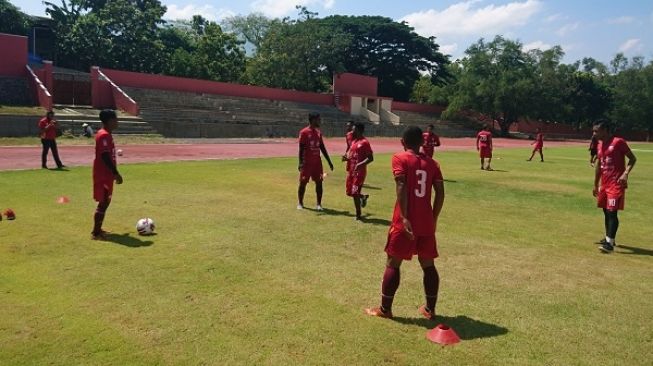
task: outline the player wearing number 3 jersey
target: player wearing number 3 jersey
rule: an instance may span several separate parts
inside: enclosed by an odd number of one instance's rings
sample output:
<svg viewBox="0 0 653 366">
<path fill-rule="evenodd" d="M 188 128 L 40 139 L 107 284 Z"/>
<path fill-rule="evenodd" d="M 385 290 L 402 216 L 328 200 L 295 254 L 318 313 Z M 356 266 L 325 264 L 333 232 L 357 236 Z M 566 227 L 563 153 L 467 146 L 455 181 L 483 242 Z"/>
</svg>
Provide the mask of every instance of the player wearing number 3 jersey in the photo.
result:
<svg viewBox="0 0 653 366">
<path fill-rule="evenodd" d="M 399 286 L 400 274 L 400 266 L 403 260 L 410 260 L 416 253 L 422 267 L 426 304 L 419 308 L 422 315 L 429 319 L 434 319 L 439 285 L 439 277 L 433 260 L 438 256 L 435 233 L 438 218 L 444 202 L 444 186 L 442 174 L 438 162 L 418 151 L 422 142 L 422 131 L 417 127 L 410 127 L 404 132 L 402 142 L 405 148 L 404 152 L 395 154 L 392 159 L 392 168 L 395 179 L 397 199 L 385 249 L 388 256 L 382 284 L 381 307 L 366 309 L 366 314 L 389 318 L 393 316 L 391 309 L 395 293 Z M 431 190 L 435 190 L 435 197 L 431 205 Z"/>
</svg>

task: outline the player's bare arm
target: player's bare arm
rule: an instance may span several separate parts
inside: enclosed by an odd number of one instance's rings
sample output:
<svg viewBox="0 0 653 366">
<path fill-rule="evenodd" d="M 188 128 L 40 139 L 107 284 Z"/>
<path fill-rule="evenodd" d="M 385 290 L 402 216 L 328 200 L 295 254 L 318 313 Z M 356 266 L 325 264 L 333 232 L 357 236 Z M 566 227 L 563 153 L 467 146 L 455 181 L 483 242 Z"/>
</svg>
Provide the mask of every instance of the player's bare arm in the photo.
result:
<svg viewBox="0 0 653 366">
<path fill-rule="evenodd" d="M 626 167 L 622 175 L 619 177 L 618 182 L 619 183 L 625 186 L 627 183 L 628 177 L 635 164 L 637 159 L 636 158 L 632 151 L 629 151 L 626 155 L 627 159 L 628 157 L 628 162 Z"/>
<path fill-rule="evenodd" d="M 122 177 L 119 173 L 111 158 L 111 156 L 109 152 L 103 152 L 101 156 L 104 163 L 112 172 L 114 176 L 114 179 L 118 185 L 123 183 L 123 179 Z"/>
<path fill-rule="evenodd" d="M 373 154 L 371 152 L 370 155 L 365 159 L 354 166 L 354 171 L 358 170 L 359 167 L 365 166 L 373 162 L 374 160 Z"/>
<path fill-rule="evenodd" d="M 414 235 L 412 230 L 412 226 L 408 218 L 408 194 L 406 186 L 406 177 L 403 175 L 395 176 L 396 190 L 397 201 L 399 202 L 400 210 L 401 212 L 402 224 L 404 228 L 404 232 L 410 240 L 414 240 Z"/>
<path fill-rule="evenodd" d="M 329 156 L 324 144 L 321 140 L 320 143 L 320 149 L 321 151 L 328 163 L 331 171 L 335 170 Z"/>
<path fill-rule="evenodd" d="M 303 144 L 300 143 L 299 146 L 299 158 L 298 169 L 300 172 L 303 166 L 303 156 L 304 148 Z"/>
<path fill-rule="evenodd" d="M 433 213 L 434 221 L 436 224 L 440 213 L 442 209 L 445 196 L 444 181 L 433 181 L 433 187 L 435 194 L 433 205 Z"/>
<path fill-rule="evenodd" d="M 600 163 L 595 165 L 595 176 L 593 192 L 593 196 L 596 197 L 598 196 L 599 186 L 600 178 L 601 176 Z"/>
</svg>

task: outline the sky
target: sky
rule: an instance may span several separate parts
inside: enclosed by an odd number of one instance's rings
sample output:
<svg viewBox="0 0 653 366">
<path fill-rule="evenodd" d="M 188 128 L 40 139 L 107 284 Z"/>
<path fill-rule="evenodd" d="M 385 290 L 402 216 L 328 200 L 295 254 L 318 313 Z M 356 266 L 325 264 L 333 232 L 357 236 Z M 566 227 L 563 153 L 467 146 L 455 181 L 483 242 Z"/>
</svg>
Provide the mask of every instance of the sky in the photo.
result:
<svg viewBox="0 0 653 366">
<path fill-rule="evenodd" d="M 226 17 L 259 12 L 269 17 L 296 17 L 295 5 L 302 5 L 322 17 L 332 15 L 379 15 L 406 22 L 421 36 L 435 36 L 441 51 L 455 59 L 463 57 L 466 49 L 481 38 L 491 39 L 498 34 L 510 39 L 520 41 L 526 49 L 538 48 L 544 50 L 556 45 L 561 46 L 565 52 L 564 63 L 571 63 L 586 57 L 592 57 L 606 64 L 620 51 L 628 57 L 643 56 L 647 62 L 653 61 L 653 1 L 627 0 L 616 1 L 602 0 L 507 0 L 432 1 L 416 0 L 405 1 L 389 0 L 365 1 L 336 0 L 160 0 L 167 8 L 166 19 L 190 19 L 195 13 L 218 22 Z M 41 0 L 8 0 L 28 14 L 45 16 L 45 7 Z M 56 4 L 62 0 L 50 0 Z"/>
</svg>

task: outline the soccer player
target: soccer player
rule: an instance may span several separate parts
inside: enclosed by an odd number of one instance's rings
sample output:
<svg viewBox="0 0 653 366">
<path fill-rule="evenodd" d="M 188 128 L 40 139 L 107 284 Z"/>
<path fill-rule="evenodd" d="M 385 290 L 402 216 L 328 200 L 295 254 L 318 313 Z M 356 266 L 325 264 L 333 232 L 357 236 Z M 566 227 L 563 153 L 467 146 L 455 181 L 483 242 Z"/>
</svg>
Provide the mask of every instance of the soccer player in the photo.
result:
<svg viewBox="0 0 653 366">
<path fill-rule="evenodd" d="M 353 134 L 354 122 L 350 120 L 346 124 L 345 141 L 346 139 L 346 150 L 342 157 L 341 161 L 347 161 L 347 152 L 348 154 L 350 148 L 353 141 Z M 349 167 L 347 163 L 346 167 L 346 171 L 349 171 Z"/>
<path fill-rule="evenodd" d="M 58 152 L 56 140 L 56 136 L 57 122 L 54 118 L 54 111 L 47 111 L 46 116 L 39 120 L 38 124 L 42 146 L 42 153 L 41 160 L 43 169 L 48 169 L 47 164 L 47 156 L 50 149 L 58 169 L 64 168 L 65 166 L 61 161 Z"/>
<path fill-rule="evenodd" d="M 366 166 L 374 160 L 373 153 L 369 141 L 363 136 L 365 125 L 359 122 L 354 125 L 353 134 L 353 141 L 349 150 L 344 158 L 347 160 L 346 194 L 353 198 L 356 214 L 355 220 L 362 221 L 361 208 L 366 206 L 369 195 L 363 195 L 361 191 L 366 177 Z"/>
<path fill-rule="evenodd" d="M 490 128 L 488 124 L 484 124 L 482 130 L 477 134 L 476 145 L 478 151 L 480 152 L 481 170 L 486 169 L 484 170 L 490 171 L 492 170 L 491 166 L 492 152 L 493 148 L 492 139 L 492 133 L 490 132 Z M 484 161 L 486 157 L 489 160 L 486 167 Z"/>
<path fill-rule="evenodd" d="M 629 175 L 635 164 L 636 158 L 623 138 L 614 136 L 608 122 L 604 120 L 598 120 L 593 127 L 593 135 L 598 139 L 598 163 L 595 169 L 595 176 L 593 194 L 597 199 L 597 206 L 603 209 L 606 237 L 599 242 L 599 249 L 605 253 L 611 253 L 614 249 L 616 236 L 619 224 L 618 210 L 624 210 L 625 192 Z M 625 157 L 629 158 L 626 166 Z"/>
<path fill-rule="evenodd" d="M 303 201 L 307 182 L 311 179 L 315 182 L 316 190 L 317 202 L 316 211 L 323 211 L 321 204 L 323 190 L 323 171 L 320 150 L 325 157 L 332 172 L 333 170 L 333 165 L 330 159 L 322 138 L 321 131 L 319 130 L 320 124 L 320 114 L 313 112 L 308 115 L 309 125 L 300 131 L 299 136 L 299 164 L 298 169 L 300 173 L 298 193 L 298 202 L 297 209 L 303 209 L 304 205 Z"/>
<path fill-rule="evenodd" d="M 595 135 L 593 135 L 589 145 L 590 157 L 590 163 L 591 167 L 594 167 L 597 158 L 597 154 L 598 140 Z"/>
<path fill-rule="evenodd" d="M 541 162 L 544 162 L 543 154 L 542 150 L 543 146 L 543 135 L 541 132 L 540 128 L 536 128 L 536 136 L 535 141 L 530 145 L 535 145 L 530 158 L 529 157 L 528 161 L 532 161 L 532 159 L 537 151 L 539 154 L 541 158 Z"/>
<path fill-rule="evenodd" d="M 422 150 L 424 154 L 430 156 L 428 157 L 433 157 L 435 147 L 439 147 L 441 145 L 440 140 L 438 135 L 433 132 L 434 126 L 432 123 L 427 126 L 427 131 L 423 133 L 423 139 Z"/>
<path fill-rule="evenodd" d="M 388 318 L 392 318 L 392 309 L 393 299 L 400 282 L 400 266 L 403 260 L 411 260 L 416 253 L 422 269 L 426 303 L 419 308 L 419 312 L 428 319 L 434 319 L 439 286 L 439 276 L 434 263 L 434 258 L 438 257 L 435 233 L 438 218 L 444 202 L 444 188 L 443 177 L 438 163 L 431 158 L 419 152 L 422 141 L 422 130 L 415 126 L 410 126 L 404 131 L 402 142 L 406 151 L 393 155 L 392 160 L 392 168 L 396 186 L 396 203 L 385 249 L 387 260 L 382 282 L 381 307 L 365 309 L 368 315 Z M 435 197 L 431 206 L 431 189 L 435 189 Z"/>
<path fill-rule="evenodd" d="M 93 191 L 94 199 L 98 204 L 94 216 L 94 226 L 91 234 L 93 240 L 106 240 L 106 232 L 102 230 L 102 226 L 106 211 L 111 201 L 113 189 L 113 183 L 122 184 L 123 180 L 117 169 L 117 164 L 115 150 L 112 133 L 118 126 L 118 121 L 117 116 L 114 110 L 102 110 L 99 115 L 101 121 L 103 126 L 95 135 L 95 157 L 93 165 Z"/>
</svg>

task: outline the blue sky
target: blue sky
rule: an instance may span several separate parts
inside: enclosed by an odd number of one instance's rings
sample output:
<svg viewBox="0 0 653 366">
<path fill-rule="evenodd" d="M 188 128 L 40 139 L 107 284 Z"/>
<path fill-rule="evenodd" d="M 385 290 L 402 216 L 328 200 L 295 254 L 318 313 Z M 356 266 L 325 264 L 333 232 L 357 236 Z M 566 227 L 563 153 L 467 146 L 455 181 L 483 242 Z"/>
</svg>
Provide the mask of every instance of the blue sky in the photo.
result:
<svg viewBox="0 0 653 366">
<path fill-rule="evenodd" d="M 380 0 L 376 1 L 311 0 L 161 0 L 168 8 L 166 19 L 190 18 L 194 14 L 200 14 L 209 19 L 219 21 L 227 16 L 260 12 L 270 17 L 296 16 L 295 4 L 301 4 L 322 16 L 335 14 L 346 15 L 380 15 L 408 22 L 420 35 L 435 36 L 443 51 L 454 58 L 461 57 L 468 46 L 482 37 L 488 39 L 497 34 L 522 42 L 526 48 L 546 49 L 554 45 L 562 46 L 566 54 L 564 61 L 569 63 L 585 57 L 593 57 L 607 64 L 619 51 L 628 56 L 644 56 L 648 62 L 653 60 L 653 1 L 625 0 L 618 1 L 598 0 L 515 0 L 425 1 L 421 0 L 401 1 Z M 9 0 L 25 12 L 35 15 L 44 15 L 45 8 L 40 0 Z M 61 0 L 51 0 L 56 3 Z"/>
</svg>

